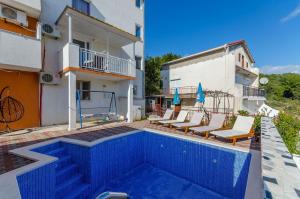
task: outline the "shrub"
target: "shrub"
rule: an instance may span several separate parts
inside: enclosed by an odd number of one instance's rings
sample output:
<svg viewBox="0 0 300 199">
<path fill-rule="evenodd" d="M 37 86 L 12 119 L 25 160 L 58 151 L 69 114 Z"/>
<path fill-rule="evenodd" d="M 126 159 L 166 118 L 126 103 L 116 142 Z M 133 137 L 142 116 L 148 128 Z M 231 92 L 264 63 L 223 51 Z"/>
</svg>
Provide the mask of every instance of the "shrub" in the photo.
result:
<svg viewBox="0 0 300 199">
<path fill-rule="evenodd" d="M 254 130 L 256 135 L 260 135 L 261 133 L 261 120 L 262 116 L 260 115 L 256 115 L 254 121 L 253 128 Z"/>
<path fill-rule="evenodd" d="M 244 116 L 249 116 L 249 112 L 245 110 L 240 110 L 239 109 L 238 114 Z"/>
<path fill-rule="evenodd" d="M 233 115 L 229 117 L 226 127 L 231 129 L 231 127 L 232 129 L 235 122 L 237 117 L 234 115 Z"/>
<path fill-rule="evenodd" d="M 277 128 L 287 147 L 290 153 L 295 153 L 300 154 L 300 151 L 298 150 L 297 149 L 297 143 L 299 142 L 299 138 L 300 122 L 295 118 L 290 115 L 281 112 L 278 117 L 278 118 L 275 123 Z"/>
</svg>

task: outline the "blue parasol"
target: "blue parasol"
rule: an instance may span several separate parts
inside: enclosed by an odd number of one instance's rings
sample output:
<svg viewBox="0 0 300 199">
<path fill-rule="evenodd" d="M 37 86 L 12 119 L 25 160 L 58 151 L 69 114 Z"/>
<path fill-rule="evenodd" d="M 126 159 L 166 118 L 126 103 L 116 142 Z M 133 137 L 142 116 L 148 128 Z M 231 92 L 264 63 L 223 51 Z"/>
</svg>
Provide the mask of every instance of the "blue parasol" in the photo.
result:
<svg viewBox="0 0 300 199">
<path fill-rule="evenodd" d="M 196 101 L 200 103 L 204 104 L 205 100 L 205 95 L 203 91 L 201 83 L 200 82 L 198 88 L 197 92 L 197 96 Z"/>
<path fill-rule="evenodd" d="M 178 91 L 178 89 L 176 88 L 173 100 L 173 104 L 176 105 L 180 104 L 180 99 Z"/>
</svg>

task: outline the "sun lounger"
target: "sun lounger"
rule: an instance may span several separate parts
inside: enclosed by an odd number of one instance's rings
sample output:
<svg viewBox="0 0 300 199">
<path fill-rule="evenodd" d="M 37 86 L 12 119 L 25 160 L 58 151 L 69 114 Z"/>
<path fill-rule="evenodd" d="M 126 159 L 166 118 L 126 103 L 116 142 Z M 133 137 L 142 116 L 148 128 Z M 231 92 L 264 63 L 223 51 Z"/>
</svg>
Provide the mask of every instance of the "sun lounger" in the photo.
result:
<svg viewBox="0 0 300 199">
<path fill-rule="evenodd" d="M 253 137 L 254 136 L 254 132 L 251 130 L 254 120 L 254 118 L 253 117 L 243 116 L 238 116 L 236 121 L 232 129 L 227 130 L 215 131 L 214 131 L 209 134 L 227 139 L 231 139 L 233 144 L 234 146 L 237 140 L 237 139 Z"/>
<path fill-rule="evenodd" d="M 167 109 L 163 117 L 155 116 L 157 117 L 153 116 L 155 117 L 152 116 L 151 118 L 151 116 L 147 119 L 151 122 L 149 123 L 154 123 L 159 121 L 170 120 L 173 114 L 173 110 L 171 109 Z"/>
<path fill-rule="evenodd" d="M 184 129 L 184 130 L 186 134 L 190 127 L 193 127 L 201 125 L 202 117 L 203 119 L 204 113 L 202 112 L 194 112 L 191 118 L 190 122 L 178 123 L 173 124 L 170 126 L 174 126 L 176 128 Z"/>
<path fill-rule="evenodd" d="M 178 115 L 176 120 L 167 120 L 159 121 L 160 124 L 166 125 L 166 124 L 170 126 L 171 124 L 178 123 L 183 123 L 185 120 L 187 116 L 188 112 L 188 111 L 181 110 L 179 113 L 179 115 Z"/>
<path fill-rule="evenodd" d="M 211 119 L 208 125 L 204 126 L 190 128 L 191 131 L 199 133 L 206 133 L 206 137 L 208 137 L 208 133 L 211 131 L 216 130 L 222 128 L 223 125 L 226 117 L 226 115 L 224 114 L 213 113 L 211 116 Z"/>
</svg>

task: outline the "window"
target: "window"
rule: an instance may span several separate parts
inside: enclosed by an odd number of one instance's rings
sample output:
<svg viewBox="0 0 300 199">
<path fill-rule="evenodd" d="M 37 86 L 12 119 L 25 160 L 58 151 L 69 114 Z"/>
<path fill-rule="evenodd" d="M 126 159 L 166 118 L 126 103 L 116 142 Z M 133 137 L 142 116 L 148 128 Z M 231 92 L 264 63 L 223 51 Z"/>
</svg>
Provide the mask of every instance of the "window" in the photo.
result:
<svg viewBox="0 0 300 199">
<path fill-rule="evenodd" d="M 141 70 L 142 64 L 142 58 L 138 56 L 135 56 L 136 65 L 136 69 L 137 69 Z"/>
<path fill-rule="evenodd" d="M 136 24 L 135 35 L 136 37 L 141 38 L 141 26 L 137 25 Z"/>
<path fill-rule="evenodd" d="M 247 69 L 249 66 L 247 61 L 246 64 Z"/>
<path fill-rule="evenodd" d="M 144 0 L 136 0 L 135 3 L 136 7 L 140 9 L 142 9 L 143 1 Z"/>
<path fill-rule="evenodd" d="M 90 14 L 90 5 L 88 1 L 86 0 L 72 0 L 72 7 L 75 9 L 88 15 Z"/>
<path fill-rule="evenodd" d="M 76 81 L 76 88 L 77 90 L 81 90 L 82 91 L 81 94 L 81 100 L 90 100 L 90 82 L 88 81 L 78 81 L 80 80 Z"/>
<path fill-rule="evenodd" d="M 243 68 L 245 63 L 244 62 L 244 55 L 242 55 L 242 66 Z"/>
<path fill-rule="evenodd" d="M 133 94 L 135 97 L 138 93 L 138 87 L 139 86 L 135 85 L 133 87 Z"/>
<path fill-rule="evenodd" d="M 241 54 L 239 52 L 238 57 L 238 61 L 241 62 Z"/>
</svg>

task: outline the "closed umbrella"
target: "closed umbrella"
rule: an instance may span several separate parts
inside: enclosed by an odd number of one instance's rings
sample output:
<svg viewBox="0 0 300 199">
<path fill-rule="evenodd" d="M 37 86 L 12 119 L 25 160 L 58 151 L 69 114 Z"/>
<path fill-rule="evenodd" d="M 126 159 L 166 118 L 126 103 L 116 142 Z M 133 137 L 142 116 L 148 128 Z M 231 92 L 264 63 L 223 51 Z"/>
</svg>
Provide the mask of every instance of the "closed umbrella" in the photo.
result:
<svg viewBox="0 0 300 199">
<path fill-rule="evenodd" d="M 199 83 L 197 93 L 197 99 L 196 97 L 197 102 L 204 104 L 205 102 L 205 95 L 203 91 L 201 83 Z"/>
<path fill-rule="evenodd" d="M 205 102 L 205 95 L 203 91 L 201 83 L 199 83 L 197 92 L 196 101 L 197 103 L 198 101 L 199 110 L 204 108 L 203 107 L 203 106 Z M 200 107 L 199 105 L 200 103 Z"/>
<path fill-rule="evenodd" d="M 180 103 L 180 99 L 178 91 L 178 90 L 176 87 L 175 93 L 173 99 L 173 104 L 175 105 L 179 105 Z"/>
</svg>

